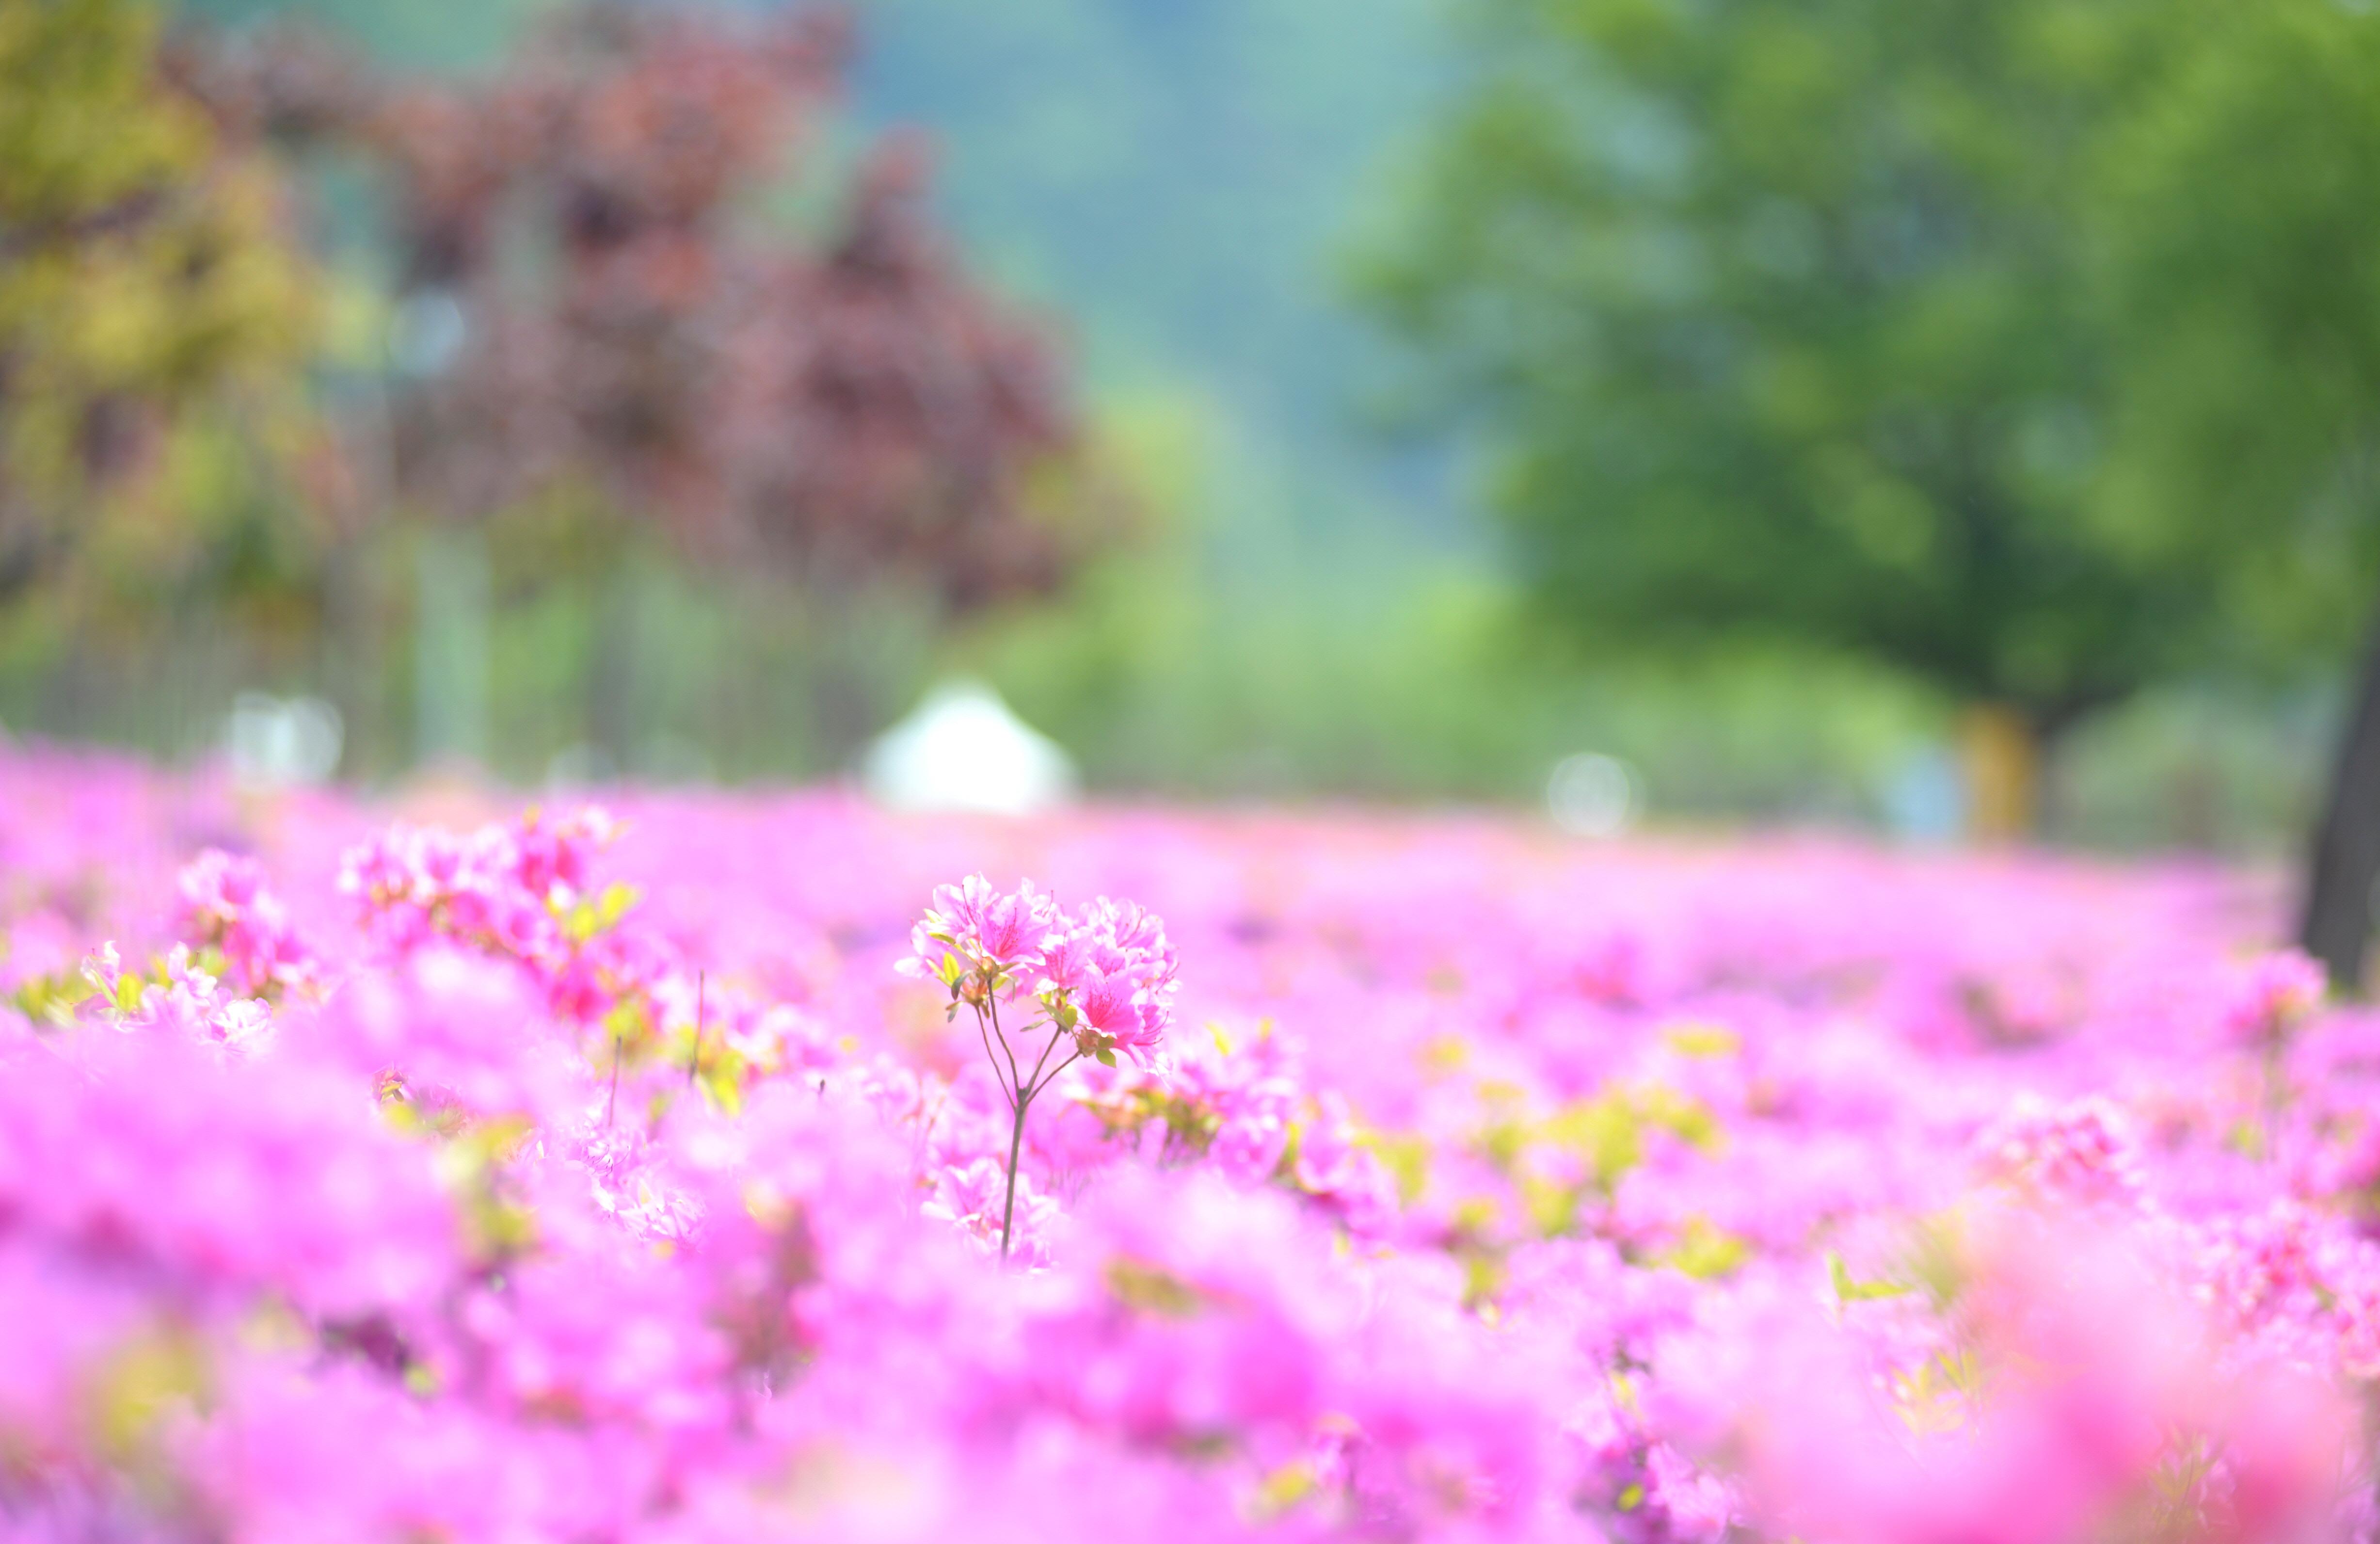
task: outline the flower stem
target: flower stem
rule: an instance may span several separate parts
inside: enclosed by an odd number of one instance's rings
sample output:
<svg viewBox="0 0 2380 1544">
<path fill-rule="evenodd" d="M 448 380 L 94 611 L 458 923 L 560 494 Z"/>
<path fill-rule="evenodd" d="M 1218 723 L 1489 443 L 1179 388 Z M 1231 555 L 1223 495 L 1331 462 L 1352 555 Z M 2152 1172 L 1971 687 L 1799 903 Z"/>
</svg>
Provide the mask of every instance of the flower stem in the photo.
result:
<svg viewBox="0 0 2380 1544">
<path fill-rule="evenodd" d="M 1002 1259 L 1004 1264 L 1010 1251 L 1014 1198 L 1021 1141 L 1030 1098 L 1030 1092 L 1025 1092 L 1017 1099 L 1007 1172 L 1006 1189 L 1002 1233 Z"/>
<path fill-rule="evenodd" d="M 613 1042 L 613 1052 L 604 1125 L 607 1130 L 612 1127 L 616 1105 L 616 1098 L 621 1061 L 624 1048 L 622 1035 L 615 1033 Z"/>
<path fill-rule="evenodd" d="M 2277 1142 L 2289 1101 L 2289 1090 L 2286 1080 L 2286 1047 L 2281 1038 L 2277 1035 L 2267 1039 L 2263 1049 L 2264 1109 L 2263 1117 L 2265 1157 L 2269 1161 L 2277 1149 Z"/>
</svg>

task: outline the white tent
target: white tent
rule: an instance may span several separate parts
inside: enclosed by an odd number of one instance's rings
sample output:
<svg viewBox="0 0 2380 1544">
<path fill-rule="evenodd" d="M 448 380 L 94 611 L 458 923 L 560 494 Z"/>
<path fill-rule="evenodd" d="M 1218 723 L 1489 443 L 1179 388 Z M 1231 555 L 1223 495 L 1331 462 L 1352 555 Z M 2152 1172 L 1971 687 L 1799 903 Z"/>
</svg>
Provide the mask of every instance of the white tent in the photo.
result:
<svg viewBox="0 0 2380 1544">
<path fill-rule="evenodd" d="M 990 686 L 970 679 L 953 679 L 934 687 L 911 714 L 879 738 L 867 753 L 862 772 L 869 796 L 889 808 L 910 811 L 961 810 L 1020 816 L 1062 805 L 1073 798 L 1077 782 L 1071 760 L 1058 745 L 1020 721 Z"/>
</svg>

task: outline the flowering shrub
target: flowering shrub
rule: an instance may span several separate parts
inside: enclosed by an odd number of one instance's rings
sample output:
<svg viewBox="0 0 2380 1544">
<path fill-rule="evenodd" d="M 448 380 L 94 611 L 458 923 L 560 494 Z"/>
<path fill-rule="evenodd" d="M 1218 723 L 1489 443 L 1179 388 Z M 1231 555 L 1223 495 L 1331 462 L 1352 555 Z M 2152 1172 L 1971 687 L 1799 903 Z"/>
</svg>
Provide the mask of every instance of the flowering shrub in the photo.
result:
<svg viewBox="0 0 2380 1544">
<path fill-rule="evenodd" d="M 1178 963 L 1158 920 L 1135 905 L 1101 898 L 1080 915 L 1067 915 L 1026 882 L 1014 894 L 1000 894 L 978 874 L 957 885 L 944 885 L 912 934 L 917 954 L 899 962 L 904 974 L 939 980 L 949 991 L 953 1018 L 962 1004 L 972 1011 L 992 1075 L 1012 1114 L 1013 1127 L 1004 1175 L 1000 1236 L 1002 1258 L 1009 1254 L 1022 1140 L 1032 1100 L 1086 1055 L 1111 1068 L 1121 1049 L 1141 1065 L 1163 1066 L 1154 1058 L 1169 1020 Z M 1005 1002 L 1014 1022 L 1019 999 L 1028 999 L 1044 1017 L 1016 1025 L 1014 1041 L 998 1013 Z M 1062 1043 L 1068 1052 L 1053 1064 L 1050 1060 Z M 1032 1037 L 1046 1028 L 1037 1055 Z M 968 1171 L 971 1181 L 980 1175 L 980 1163 Z"/>
<path fill-rule="evenodd" d="M 1582 849 L 1494 822 L 1090 814 L 1037 827 L 897 822 L 833 799 L 625 796 L 617 809 L 409 820 L 310 796 L 272 807 L 108 762 L 16 752 L 0 774 L 0 1535 L 29 1538 L 799 1538 L 2137 1540 L 2373 1538 L 2380 1301 L 2380 1017 L 2323 1001 L 2319 976 L 2255 942 L 2274 906 L 2252 880 L 2213 870 L 1888 856 L 1815 843 Z"/>
</svg>

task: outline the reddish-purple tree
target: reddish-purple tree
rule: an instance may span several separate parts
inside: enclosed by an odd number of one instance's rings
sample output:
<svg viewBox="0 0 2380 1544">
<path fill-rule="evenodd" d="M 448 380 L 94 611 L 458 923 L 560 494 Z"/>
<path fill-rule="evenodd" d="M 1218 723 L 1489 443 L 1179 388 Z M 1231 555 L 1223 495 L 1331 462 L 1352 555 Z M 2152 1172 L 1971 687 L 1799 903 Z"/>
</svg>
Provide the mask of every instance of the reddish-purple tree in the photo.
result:
<svg viewBox="0 0 2380 1544">
<path fill-rule="evenodd" d="M 538 30 L 500 73 L 470 85 L 379 79 L 316 39 L 291 34 L 186 54 L 184 79 L 236 130 L 359 150 L 387 172 L 400 261 L 402 358 L 392 464 L 400 496 L 454 517 L 474 518 L 575 480 L 662 523 L 688 554 L 840 589 L 890 575 L 923 585 L 953 610 L 1052 586 L 1079 550 L 1073 530 L 1028 507 L 1027 484 L 1076 442 L 1061 363 L 1045 332 L 979 286 L 940 237 L 924 207 L 928 156 L 914 135 L 889 135 L 863 154 L 828 231 L 801 240 L 756 217 L 759 195 L 795 175 L 836 93 L 851 30 L 838 13 L 803 10 L 751 18 L 593 5 L 564 12 Z"/>
</svg>

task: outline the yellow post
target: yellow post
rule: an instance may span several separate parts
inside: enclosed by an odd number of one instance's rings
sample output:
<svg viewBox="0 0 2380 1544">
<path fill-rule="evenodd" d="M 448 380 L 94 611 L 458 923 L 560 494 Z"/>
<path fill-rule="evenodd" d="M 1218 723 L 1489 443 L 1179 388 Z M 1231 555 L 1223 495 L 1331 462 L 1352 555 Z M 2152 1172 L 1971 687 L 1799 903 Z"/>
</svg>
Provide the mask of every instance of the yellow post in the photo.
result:
<svg viewBox="0 0 2380 1544">
<path fill-rule="evenodd" d="M 2006 845 L 2027 840 L 2034 833 L 2037 817 L 2040 757 L 2037 737 L 2027 716 L 2004 703 L 1988 702 L 1973 705 L 1961 716 L 1960 730 L 1961 759 L 1966 784 L 1966 825 L 1969 839 L 1981 845 Z"/>
</svg>

